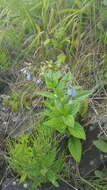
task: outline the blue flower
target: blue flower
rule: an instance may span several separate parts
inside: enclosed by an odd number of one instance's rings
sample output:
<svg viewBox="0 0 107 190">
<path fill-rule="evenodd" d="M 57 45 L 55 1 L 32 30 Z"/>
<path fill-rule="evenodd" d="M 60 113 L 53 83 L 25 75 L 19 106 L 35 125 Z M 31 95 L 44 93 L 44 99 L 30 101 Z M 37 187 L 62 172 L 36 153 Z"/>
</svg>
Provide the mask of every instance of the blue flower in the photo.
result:
<svg viewBox="0 0 107 190">
<path fill-rule="evenodd" d="M 72 96 L 70 95 L 75 96 L 76 95 L 76 91 L 75 88 L 70 89 L 69 87 L 67 91 L 68 96 Z"/>
<path fill-rule="evenodd" d="M 71 93 L 72 96 L 75 96 L 76 95 L 76 91 L 75 88 L 72 88 Z"/>
<path fill-rule="evenodd" d="M 72 95 L 72 91 L 69 87 L 67 91 L 68 96 Z"/>
<path fill-rule="evenodd" d="M 72 99 L 69 99 L 68 104 L 72 104 Z"/>
</svg>

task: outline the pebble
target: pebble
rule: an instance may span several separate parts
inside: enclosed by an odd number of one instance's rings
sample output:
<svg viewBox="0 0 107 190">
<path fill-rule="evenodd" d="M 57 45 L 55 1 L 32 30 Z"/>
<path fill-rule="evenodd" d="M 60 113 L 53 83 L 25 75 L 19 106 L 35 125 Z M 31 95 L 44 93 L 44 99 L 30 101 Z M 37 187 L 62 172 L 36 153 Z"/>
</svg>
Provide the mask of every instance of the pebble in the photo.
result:
<svg viewBox="0 0 107 190">
<path fill-rule="evenodd" d="M 102 153 L 100 156 L 101 161 L 102 160 L 103 160 L 104 157 Z"/>
<path fill-rule="evenodd" d="M 8 123 L 4 121 L 3 124 L 4 125 L 6 125 Z"/>
<path fill-rule="evenodd" d="M 93 125 L 92 127 L 91 125 L 89 128 L 90 131 L 93 131 L 94 129 Z"/>
<path fill-rule="evenodd" d="M 92 159 L 89 164 L 92 166 L 94 165 L 94 161 Z"/>
<path fill-rule="evenodd" d="M 43 81 L 40 79 L 39 79 L 35 82 L 38 84 L 42 83 Z"/>
<path fill-rule="evenodd" d="M 104 155 L 104 158 L 107 158 L 107 155 Z"/>
<path fill-rule="evenodd" d="M 28 184 L 23 184 L 23 187 L 26 188 L 28 187 Z"/>
<path fill-rule="evenodd" d="M 16 181 L 13 181 L 12 185 L 13 184 L 14 187 L 16 185 Z"/>
</svg>

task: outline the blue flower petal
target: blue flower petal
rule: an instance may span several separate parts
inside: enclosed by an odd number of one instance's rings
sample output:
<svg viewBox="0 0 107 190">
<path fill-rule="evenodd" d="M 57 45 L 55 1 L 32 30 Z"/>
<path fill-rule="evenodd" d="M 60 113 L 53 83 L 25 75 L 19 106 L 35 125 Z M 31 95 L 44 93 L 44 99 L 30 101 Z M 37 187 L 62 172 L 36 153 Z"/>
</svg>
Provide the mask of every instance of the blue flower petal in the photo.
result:
<svg viewBox="0 0 107 190">
<path fill-rule="evenodd" d="M 73 95 L 71 96 L 75 96 L 76 95 L 76 91 L 75 88 L 72 88 L 71 94 Z"/>
<path fill-rule="evenodd" d="M 67 91 L 68 96 L 72 95 L 72 91 L 69 87 Z"/>
</svg>

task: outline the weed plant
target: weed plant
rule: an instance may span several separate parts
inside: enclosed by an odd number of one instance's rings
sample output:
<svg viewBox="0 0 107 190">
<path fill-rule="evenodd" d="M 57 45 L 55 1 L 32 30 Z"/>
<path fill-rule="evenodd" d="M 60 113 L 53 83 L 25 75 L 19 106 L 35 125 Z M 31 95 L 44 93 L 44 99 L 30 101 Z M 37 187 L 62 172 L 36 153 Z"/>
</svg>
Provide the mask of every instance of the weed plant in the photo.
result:
<svg viewBox="0 0 107 190">
<path fill-rule="evenodd" d="M 48 132 L 42 127 L 38 127 L 34 133 L 32 134 L 24 134 L 19 137 L 16 141 L 11 141 L 8 146 L 9 153 L 10 159 L 9 157 L 10 167 L 14 169 L 14 171 L 18 173 L 20 177 L 20 183 L 24 183 L 27 179 L 31 184 L 33 188 L 39 186 L 43 183 L 46 183 L 47 181 L 51 182 L 55 187 L 59 186 L 57 181 L 60 177 L 60 173 L 64 166 L 64 154 L 59 152 L 58 145 L 56 138 L 49 135 L 49 129 Z"/>
<path fill-rule="evenodd" d="M 80 139 L 86 140 L 86 137 L 84 129 L 77 120 L 77 114 L 79 111 L 81 115 L 85 113 L 83 112 L 86 111 L 88 101 L 84 101 L 92 92 L 93 91 L 86 90 L 82 90 L 80 86 L 73 86 L 72 80 L 72 76 L 70 72 L 66 73 L 64 77 L 61 78 L 61 73 L 59 72 L 54 72 L 50 70 L 48 73 L 45 73 L 45 82 L 50 91 L 46 92 L 38 92 L 37 94 L 47 97 L 48 99 L 44 101 L 45 107 L 45 109 L 43 113 L 44 114 L 46 118 L 43 124 L 46 127 L 50 127 L 50 128 L 59 132 L 63 134 L 67 134 L 69 138 L 68 143 L 68 147 L 70 152 L 74 159 L 78 162 L 80 162 L 82 149 L 81 143 Z"/>
</svg>

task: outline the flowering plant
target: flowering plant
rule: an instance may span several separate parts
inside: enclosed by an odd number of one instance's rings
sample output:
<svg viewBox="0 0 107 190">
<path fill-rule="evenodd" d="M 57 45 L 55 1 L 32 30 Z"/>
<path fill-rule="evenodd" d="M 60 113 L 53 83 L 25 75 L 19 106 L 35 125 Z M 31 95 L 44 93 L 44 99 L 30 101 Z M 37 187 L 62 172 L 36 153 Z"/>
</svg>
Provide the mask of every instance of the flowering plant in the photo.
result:
<svg viewBox="0 0 107 190">
<path fill-rule="evenodd" d="M 84 129 L 76 119 L 77 113 L 81 111 L 84 112 L 83 108 L 82 110 L 84 100 L 93 92 L 89 90 L 81 90 L 81 86 L 73 86 L 72 81 L 72 76 L 70 72 L 66 73 L 64 77 L 62 77 L 60 72 L 55 72 L 49 71 L 49 72 L 45 74 L 45 81 L 50 91 L 46 92 L 39 92 L 36 94 L 41 95 L 46 97 L 48 98 L 44 101 L 45 107 L 44 114 L 46 118 L 44 122 L 44 126 L 49 127 L 53 130 L 66 134 L 69 138 L 68 143 L 68 148 L 70 152 L 74 159 L 78 162 L 80 162 L 82 149 L 81 143 L 81 139 L 85 140 L 86 138 L 85 132 Z"/>
</svg>

